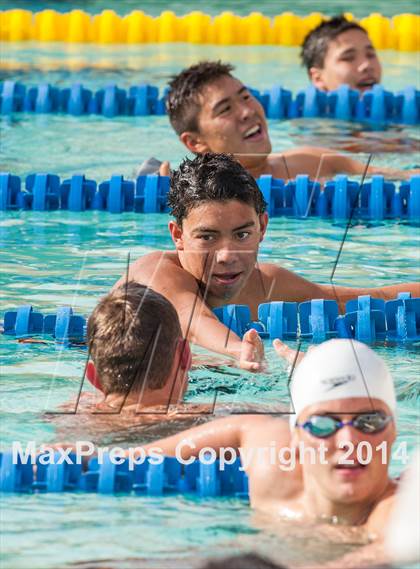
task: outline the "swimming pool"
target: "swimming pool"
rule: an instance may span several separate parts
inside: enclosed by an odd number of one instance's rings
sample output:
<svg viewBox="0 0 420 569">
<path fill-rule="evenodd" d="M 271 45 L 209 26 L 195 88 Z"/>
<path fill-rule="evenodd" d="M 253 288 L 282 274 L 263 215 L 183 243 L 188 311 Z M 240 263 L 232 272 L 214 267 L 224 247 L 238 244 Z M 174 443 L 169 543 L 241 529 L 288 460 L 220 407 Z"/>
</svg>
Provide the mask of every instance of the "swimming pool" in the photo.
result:
<svg viewBox="0 0 420 569">
<path fill-rule="evenodd" d="M 3 558 L 6 568 L 89 567 L 109 566 L 114 567 L 195 567 L 206 557 L 256 549 L 280 561 L 324 560 L 332 551 L 345 552 L 363 538 L 356 532 L 343 532 L 342 540 L 332 545 L 322 533 L 314 537 L 314 528 L 301 530 L 291 523 L 273 527 L 238 500 L 197 501 L 180 496 L 165 499 L 64 495 L 5 496 L 2 500 Z M 85 316 L 124 270 L 128 251 L 133 259 L 152 250 L 171 248 L 166 216 L 127 213 L 114 216 L 105 212 L 56 212 L 10 212 L 0 214 L 0 240 L 4 270 L 0 277 L 2 310 L 27 302 L 46 312 L 69 304 Z M 162 86 L 172 72 L 202 57 L 220 57 L 235 62 L 239 77 L 261 89 L 278 81 L 295 90 L 305 85 L 305 73 L 296 71 L 297 52 L 296 48 L 228 48 L 181 46 L 110 47 L 12 44 L 5 46 L 2 56 L 4 76 L 33 84 L 45 79 L 62 87 L 78 80 L 93 88 L 112 81 L 123 87 L 144 81 Z M 2 132 L 1 167 L 20 175 L 47 170 L 65 176 L 81 171 L 100 181 L 117 172 L 130 176 L 138 163 L 151 154 L 177 164 L 185 153 L 168 127 L 166 117 L 117 118 L 22 115 L 0 119 Z M 42 415 L 77 395 L 87 352 L 77 349 L 58 351 L 54 345 L 28 345 L 0 335 L 3 364 L 1 390 L 2 449 L 13 441 L 73 439 L 78 427 L 79 437 L 100 442 L 124 444 L 156 438 L 156 429 L 132 429 L 104 435 L 90 422 L 75 418 L 47 421 Z M 356 286 L 383 285 L 402 280 L 415 280 L 419 259 L 419 227 L 406 222 L 386 222 L 373 224 L 359 223 L 350 229 L 337 270 L 335 283 Z M 328 282 L 345 227 L 327 220 L 301 220 L 273 218 L 259 258 L 277 263 L 315 281 Z M 251 376 L 230 368 L 194 370 L 186 399 L 193 402 L 210 400 L 216 387 L 222 387 L 219 403 L 288 403 L 287 371 L 267 344 L 269 372 L 262 376 Z M 407 441 L 410 452 L 417 442 L 419 421 L 418 346 L 377 347 L 395 374 L 399 400 L 399 441 Z M 348 142 L 359 125 L 312 120 L 270 123 L 274 149 L 281 150 L 302 142 L 331 145 Z M 389 65 L 384 81 L 394 91 L 412 82 L 416 54 L 384 53 Z M 416 154 L 392 154 L 378 156 L 378 163 L 408 166 L 418 161 Z M 419 137 L 415 129 L 381 131 L 380 136 Z M 400 473 L 403 465 L 394 462 L 392 473 Z M 274 82 L 272 70 L 275 64 L 280 69 Z"/>
</svg>

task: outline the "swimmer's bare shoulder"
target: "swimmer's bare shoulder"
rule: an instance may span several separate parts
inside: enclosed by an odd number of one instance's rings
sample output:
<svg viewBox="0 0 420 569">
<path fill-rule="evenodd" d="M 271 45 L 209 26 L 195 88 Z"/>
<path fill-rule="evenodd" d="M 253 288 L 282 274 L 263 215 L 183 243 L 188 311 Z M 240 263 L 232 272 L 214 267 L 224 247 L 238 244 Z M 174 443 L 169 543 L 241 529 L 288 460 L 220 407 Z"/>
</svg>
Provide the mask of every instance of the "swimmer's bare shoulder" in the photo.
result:
<svg viewBox="0 0 420 569">
<path fill-rule="evenodd" d="M 188 300 L 187 307 L 191 309 L 190 296 L 196 297 L 198 292 L 198 286 L 196 281 L 192 275 L 183 269 L 180 263 L 176 252 L 170 251 L 158 251 L 145 255 L 136 260 L 130 267 L 128 279 L 150 287 L 164 296 L 174 304 L 179 311 L 184 301 Z M 126 276 L 122 276 L 115 286 L 119 286 L 125 283 Z"/>
<path fill-rule="evenodd" d="M 366 522 L 365 526 L 372 538 L 382 540 L 384 536 L 383 533 L 392 510 L 395 504 L 396 493 L 398 488 L 398 482 L 394 480 L 390 480 L 387 488 L 385 492 L 378 501 L 372 510 Z"/>
<path fill-rule="evenodd" d="M 289 460 L 290 456 L 289 451 L 291 443 L 290 430 L 287 415 L 283 417 L 266 417 L 258 422 L 253 424 L 251 429 L 243 431 L 241 445 L 250 458 L 246 470 L 249 477 L 249 489 L 251 505 L 255 508 L 269 512 L 278 511 L 278 506 L 294 498 L 302 489 L 302 480 L 301 469 L 298 463 L 293 468 L 280 469 L 279 453 L 283 452 L 285 461 Z M 262 449 L 258 454 L 257 449 Z"/>
<path fill-rule="evenodd" d="M 303 301 L 309 298 L 321 298 L 328 294 L 326 287 L 309 281 L 293 272 L 287 269 L 272 263 L 259 263 L 255 269 L 255 273 L 249 280 L 244 293 L 240 295 L 240 300 L 245 301 L 250 305 L 265 302 L 282 300 L 287 301 Z"/>
</svg>

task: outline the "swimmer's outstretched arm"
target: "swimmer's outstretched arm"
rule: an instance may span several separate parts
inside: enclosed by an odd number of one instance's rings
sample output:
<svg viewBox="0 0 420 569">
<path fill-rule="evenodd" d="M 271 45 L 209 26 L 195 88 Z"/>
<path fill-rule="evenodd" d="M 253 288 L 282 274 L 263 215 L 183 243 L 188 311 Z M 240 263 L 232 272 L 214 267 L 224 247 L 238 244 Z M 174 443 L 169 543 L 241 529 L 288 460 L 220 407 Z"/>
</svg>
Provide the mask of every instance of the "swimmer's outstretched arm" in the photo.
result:
<svg viewBox="0 0 420 569">
<path fill-rule="evenodd" d="M 173 304 L 178 314 L 183 334 L 188 340 L 211 351 L 232 357 L 240 368 L 250 371 L 257 371 L 261 369 L 264 358 L 264 350 L 263 345 L 257 333 L 252 330 L 244 336 L 243 340 L 221 323 L 204 301 L 196 280 L 186 271 L 177 265 L 174 254 L 170 254 L 160 251 L 145 256 L 139 259 L 129 268 L 129 279 L 150 287 L 164 296 Z M 124 275 L 114 286 L 122 286 L 127 279 Z"/>
<path fill-rule="evenodd" d="M 345 312 L 345 303 L 362 295 L 369 295 L 375 298 L 382 299 L 386 301 L 395 299 L 400 292 L 410 292 L 413 297 L 420 297 L 420 283 L 403 283 L 401 284 L 384 286 L 382 287 L 375 287 L 357 288 L 341 286 L 325 285 L 321 285 L 322 289 L 326 294 L 322 298 L 337 300 L 341 311 Z"/>
<path fill-rule="evenodd" d="M 357 288 L 335 285 L 326 285 L 313 283 L 288 270 L 273 264 L 265 264 L 260 266 L 265 278 L 268 279 L 268 285 L 270 289 L 270 293 L 265 302 L 284 300 L 282 301 L 302 302 L 313 299 L 326 299 L 335 300 L 338 302 L 341 312 L 345 312 L 345 303 L 362 295 L 370 295 L 375 298 L 380 298 L 384 300 L 392 300 L 401 292 L 409 292 L 415 297 L 420 297 L 420 283 L 405 283 L 380 287 L 375 287 Z"/>
<path fill-rule="evenodd" d="M 312 179 L 321 179 L 330 178 L 337 174 L 346 174 L 363 176 L 365 173 L 369 176 L 376 174 L 380 174 L 392 179 L 400 180 L 407 179 L 419 173 L 419 169 L 406 170 L 402 170 L 394 168 L 369 166 L 366 173 L 366 166 L 368 158 L 367 155 L 359 160 L 354 159 L 341 153 L 337 152 L 332 149 L 307 146 L 308 147 L 300 147 L 282 154 L 274 154 L 270 157 L 269 162 L 274 175 L 282 178 L 287 177 L 287 172 L 291 179 L 294 178 L 299 174 L 304 173 L 309 175 Z"/>
<path fill-rule="evenodd" d="M 391 566 L 389 557 L 386 553 L 382 542 L 374 542 L 351 552 L 339 558 L 337 558 L 327 563 L 306 565 L 303 566 L 299 565 L 299 569 L 367 569 L 381 566 L 382 567 L 391 569 L 394 565 Z"/>
<path fill-rule="evenodd" d="M 139 454 L 143 452 L 141 449 L 148 451 L 152 449 L 157 449 L 163 454 L 167 456 L 178 456 L 185 460 L 197 456 L 201 449 L 208 447 L 212 448 L 217 452 L 222 448 L 226 448 L 230 447 L 235 450 L 242 446 L 248 434 L 253 432 L 256 428 L 274 420 L 272 417 L 265 415 L 232 415 L 224 418 L 214 420 L 199 426 L 181 432 L 169 437 L 155 441 L 139 448 Z"/>
</svg>

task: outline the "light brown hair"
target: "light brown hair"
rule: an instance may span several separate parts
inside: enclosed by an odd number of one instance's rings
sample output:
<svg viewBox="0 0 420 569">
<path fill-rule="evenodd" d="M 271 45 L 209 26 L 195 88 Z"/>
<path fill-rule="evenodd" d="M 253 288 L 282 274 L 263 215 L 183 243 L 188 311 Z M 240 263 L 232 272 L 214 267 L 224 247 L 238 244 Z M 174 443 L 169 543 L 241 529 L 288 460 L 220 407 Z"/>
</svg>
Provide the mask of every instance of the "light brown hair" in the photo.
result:
<svg viewBox="0 0 420 569">
<path fill-rule="evenodd" d="M 168 300 L 150 288 L 135 282 L 129 282 L 113 290 L 100 301 L 89 318 L 87 331 L 89 348 L 104 394 L 116 393 L 121 394 L 142 390 L 143 386 L 149 389 L 161 389 L 169 377 L 179 339 L 183 336 L 176 310 Z"/>
</svg>

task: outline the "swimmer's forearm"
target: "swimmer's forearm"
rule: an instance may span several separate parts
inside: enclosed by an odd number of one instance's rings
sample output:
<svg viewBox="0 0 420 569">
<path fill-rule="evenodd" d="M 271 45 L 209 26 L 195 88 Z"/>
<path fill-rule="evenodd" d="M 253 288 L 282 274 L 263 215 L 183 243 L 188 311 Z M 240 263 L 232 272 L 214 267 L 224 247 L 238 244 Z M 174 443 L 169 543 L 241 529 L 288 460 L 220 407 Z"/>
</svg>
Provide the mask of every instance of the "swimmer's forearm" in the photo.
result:
<svg viewBox="0 0 420 569">
<path fill-rule="evenodd" d="M 318 566 L 310 565 L 307 569 L 337 569 L 338 567 L 341 569 L 352 569 L 356 568 L 361 569 L 368 568 L 374 566 L 385 565 L 391 562 L 381 542 L 375 542 L 362 547 L 330 562 Z M 306 569 L 305 566 L 301 569 Z"/>
<path fill-rule="evenodd" d="M 218 320 L 213 314 L 209 315 L 203 315 L 198 319 L 188 328 L 188 323 L 183 328 L 184 333 L 188 333 L 188 338 L 191 342 L 211 351 L 231 357 L 238 361 L 240 357 L 241 349 L 241 340 L 237 335 Z"/>
<path fill-rule="evenodd" d="M 143 452 L 150 453 L 154 449 L 166 456 L 180 456 L 185 460 L 197 455 L 202 448 L 207 447 L 213 448 L 217 452 L 223 447 L 231 447 L 235 449 L 239 448 L 241 439 L 241 430 L 244 420 L 242 416 L 232 416 L 212 421 L 203 425 L 186 430 L 174 435 L 143 446 L 138 449 L 139 456 Z"/>
<path fill-rule="evenodd" d="M 342 155 L 336 157 L 335 160 L 334 167 L 335 173 L 348 173 L 363 176 L 382 175 L 388 178 L 386 179 L 401 180 L 409 179 L 414 175 L 418 173 L 418 170 L 403 170 L 381 166 L 368 165 L 368 157 L 366 157 L 365 161 L 359 161 Z"/>
<path fill-rule="evenodd" d="M 341 286 L 321 285 L 325 294 L 324 298 L 328 299 L 337 300 L 341 311 L 344 312 L 345 308 L 345 303 L 350 300 L 355 299 L 359 296 L 365 295 L 369 295 L 375 298 L 379 298 L 385 300 L 385 301 L 395 299 L 400 292 L 407 292 L 411 293 L 413 297 L 420 297 L 420 283 L 401 283 L 403 284 L 391 285 L 380 287 L 356 288 Z"/>
</svg>

